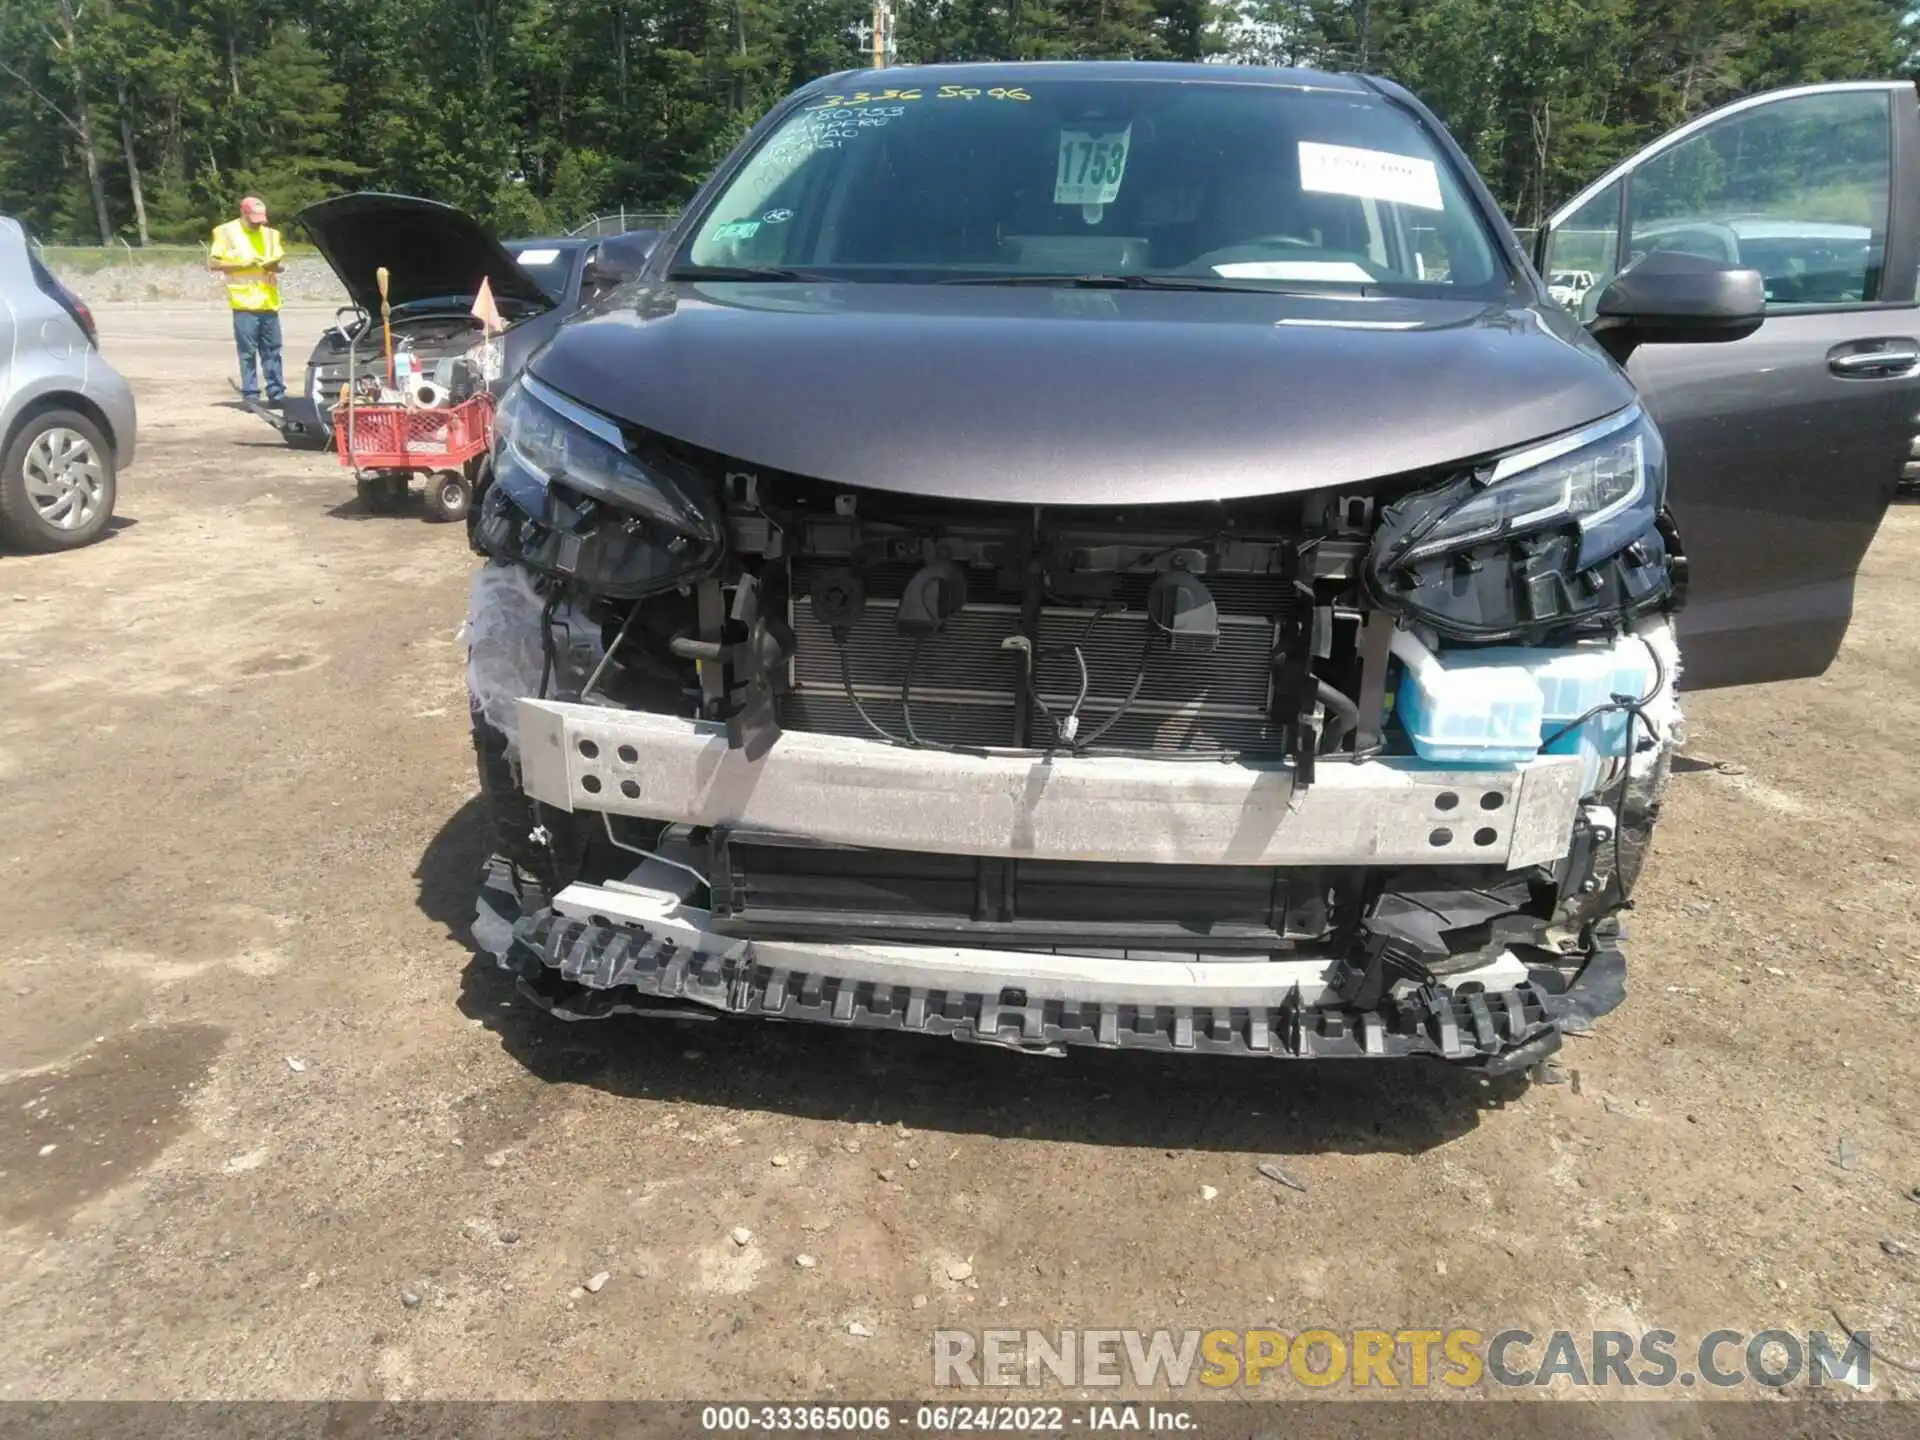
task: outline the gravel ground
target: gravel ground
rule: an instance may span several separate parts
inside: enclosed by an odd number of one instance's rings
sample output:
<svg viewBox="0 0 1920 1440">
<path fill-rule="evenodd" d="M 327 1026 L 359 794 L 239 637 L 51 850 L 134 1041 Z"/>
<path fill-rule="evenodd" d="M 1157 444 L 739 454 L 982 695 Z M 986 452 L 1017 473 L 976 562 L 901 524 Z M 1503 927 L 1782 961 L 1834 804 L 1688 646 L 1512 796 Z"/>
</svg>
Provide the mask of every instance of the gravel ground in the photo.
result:
<svg viewBox="0 0 1920 1440">
<path fill-rule="evenodd" d="M 111 264 L 92 271 L 61 270 L 62 277 L 91 307 L 114 306 L 135 302 L 203 302 L 217 306 L 223 297 L 223 281 L 207 270 L 204 264 L 187 261 L 155 261 L 136 259 Z M 346 294 L 332 270 L 315 255 L 290 257 L 281 275 L 283 304 L 322 304 L 331 307 L 347 304 Z"/>
<path fill-rule="evenodd" d="M 331 457 L 296 453 L 226 400 L 233 359 L 217 307 L 121 306 L 101 298 L 106 351 L 141 395 L 141 450 L 107 540 L 70 557 L 0 557 L 0 854 L 9 878 L 0 964 L 0 1397 L 476 1397 L 891 1396 L 927 1390 L 935 1326 L 1402 1326 L 1836 1330 L 1835 1307 L 1893 1357 L 1920 1357 L 1914 872 L 1920 787 L 1910 756 L 1920 665 L 1910 642 L 1920 511 L 1894 510 L 1868 560 L 1848 649 L 1824 679 L 1693 699 L 1691 743 L 1633 919 L 1630 1001 L 1561 1057 L 1578 1084 L 1487 1083 L 1439 1068 L 1301 1068 L 1093 1055 L 1053 1062 L 926 1040 L 771 1027 L 624 1022 L 570 1028 L 526 1008 L 465 938 L 482 838 L 456 639 L 470 560 L 458 530 L 362 512 Z M 288 355 L 303 356 L 326 311 L 289 310 Z M 1875 1394 L 1910 1394 L 1915 1380 L 1882 1366 Z M 1281 1163 L 1302 1190 L 1262 1177 L 1262 1160 Z"/>
</svg>

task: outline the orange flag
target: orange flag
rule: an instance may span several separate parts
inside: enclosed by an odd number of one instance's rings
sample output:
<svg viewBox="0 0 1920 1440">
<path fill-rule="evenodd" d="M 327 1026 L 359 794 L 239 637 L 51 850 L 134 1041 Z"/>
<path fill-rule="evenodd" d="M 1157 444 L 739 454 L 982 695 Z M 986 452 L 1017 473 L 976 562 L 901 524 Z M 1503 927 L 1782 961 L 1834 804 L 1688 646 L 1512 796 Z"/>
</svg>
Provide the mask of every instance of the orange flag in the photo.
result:
<svg viewBox="0 0 1920 1440">
<path fill-rule="evenodd" d="M 470 313 L 482 323 L 484 332 L 490 335 L 502 332 L 505 327 L 493 296 L 489 278 L 483 277 Z"/>
</svg>

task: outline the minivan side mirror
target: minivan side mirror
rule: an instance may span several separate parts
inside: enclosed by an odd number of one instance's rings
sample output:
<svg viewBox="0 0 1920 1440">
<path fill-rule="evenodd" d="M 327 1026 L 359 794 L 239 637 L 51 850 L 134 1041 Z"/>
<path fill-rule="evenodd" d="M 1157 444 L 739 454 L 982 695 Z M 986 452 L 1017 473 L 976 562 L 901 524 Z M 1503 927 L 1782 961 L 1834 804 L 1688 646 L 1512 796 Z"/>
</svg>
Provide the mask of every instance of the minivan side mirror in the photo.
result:
<svg viewBox="0 0 1920 1440">
<path fill-rule="evenodd" d="M 1634 349 L 1645 343 L 1723 343 L 1751 336 L 1765 320 L 1766 299 L 1764 279 L 1759 271 L 1676 251 L 1653 251 L 1622 271 L 1599 295 L 1589 330 L 1615 360 L 1623 365 Z"/>
<path fill-rule="evenodd" d="M 651 229 L 625 232 L 602 241 L 598 254 L 583 268 L 582 285 L 584 293 L 598 293 L 613 289 L 634 279 L 643 272 L 660 233 Z"/>
<path fill-rule="evenodd" d="M 590 295 L 617 287 L 632 276 L 624 267 L 595 258 L 585 265 L 582 272 L 581 287 L 584 294 Z"/>
</svg>

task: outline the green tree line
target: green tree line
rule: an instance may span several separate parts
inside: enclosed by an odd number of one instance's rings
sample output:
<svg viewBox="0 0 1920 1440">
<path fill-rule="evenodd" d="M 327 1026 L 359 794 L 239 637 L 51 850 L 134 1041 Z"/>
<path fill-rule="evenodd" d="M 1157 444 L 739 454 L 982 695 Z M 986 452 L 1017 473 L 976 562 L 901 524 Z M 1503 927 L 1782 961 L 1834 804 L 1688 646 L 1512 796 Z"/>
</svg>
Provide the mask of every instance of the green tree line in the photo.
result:
<svg viewBox="0 0 1920 1440">
<path fill-rule="evenodd" d="M 823 74 L 870 63 L 870 0 L 0 0 L 0 205 L 46 239 L 140 243 L 202 239 L 245 192 L 261 193 L 281 216 L 343 188 L 378 188 L 445 198 L 516 234 L 560 228 L 612 207 L 669 208 L 682 201 L 755 119 L 789 89 Z M 1899 0 L 1211 0 L 893 0 L 891 34 L 894 62 L 1028 58 L 1163 58 L 1363 70 L 1401 80 L 1434 107 L 1467 149 L 1516 223 L 1527 226 L 1599 169 L 1676 124 L 1732 97 L 1785 84 L 1908 73 L 1910 56 Z"/>
</svg>

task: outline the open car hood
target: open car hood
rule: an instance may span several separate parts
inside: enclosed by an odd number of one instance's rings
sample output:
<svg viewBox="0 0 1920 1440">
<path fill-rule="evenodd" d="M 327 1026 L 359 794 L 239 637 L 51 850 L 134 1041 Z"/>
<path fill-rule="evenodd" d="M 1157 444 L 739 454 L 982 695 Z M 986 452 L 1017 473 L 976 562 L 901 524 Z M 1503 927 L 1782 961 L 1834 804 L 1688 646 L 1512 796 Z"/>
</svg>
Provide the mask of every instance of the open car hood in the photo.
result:
<svg viewBox="0 0 1920 1440">
<path fill-rule="evenodd" d="M 475 296 L 483 277 L 490 280 L 493 293 L 509 321 L 552 308 L 554 302 L 488 231 L 467 214 L 451 206 L 422 198 L 360 191 L 316 203 L 295 216 L 339 278 L 356 306 L 375 314 L 381 302 L 375 272 L 383 265 L 389 270 L 389 304 L 396 306 L 438 298 Z"/>
</svg>

